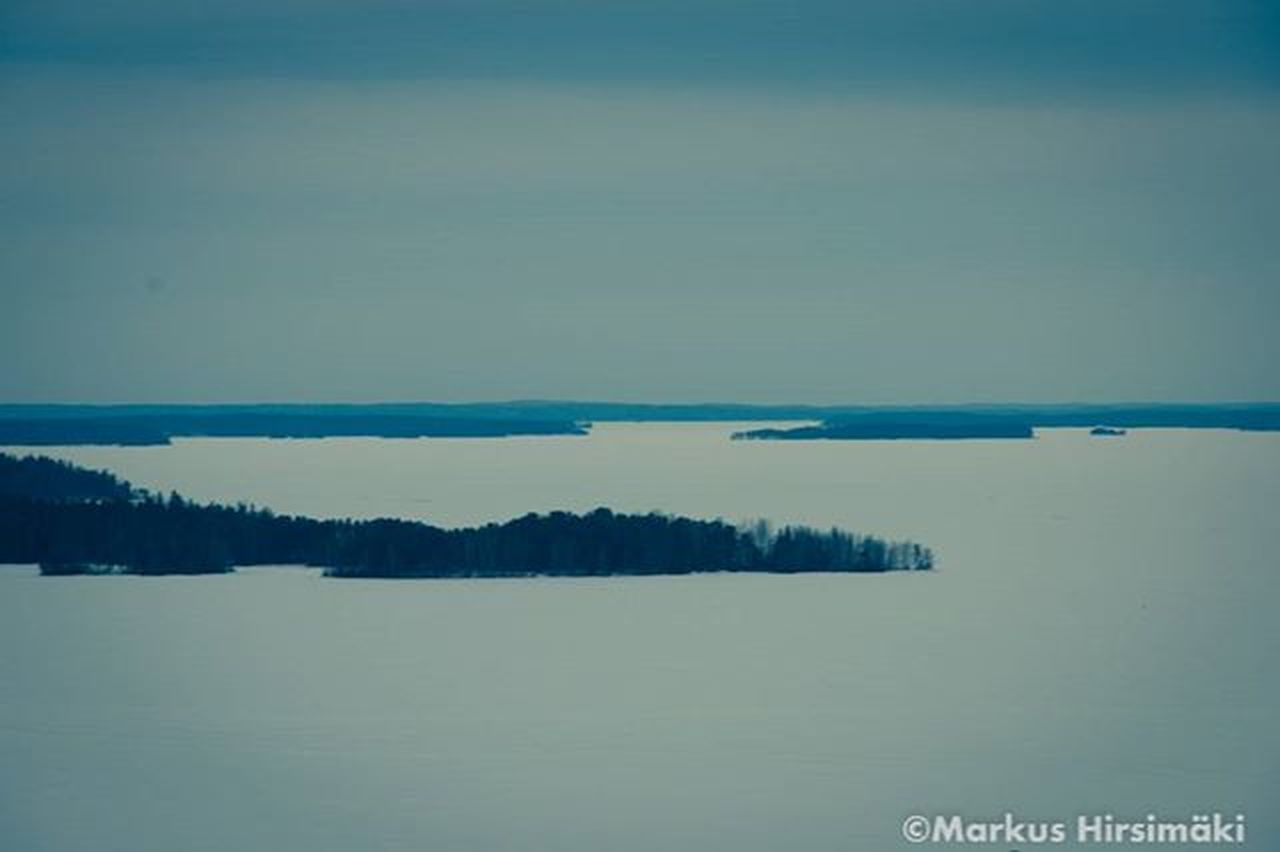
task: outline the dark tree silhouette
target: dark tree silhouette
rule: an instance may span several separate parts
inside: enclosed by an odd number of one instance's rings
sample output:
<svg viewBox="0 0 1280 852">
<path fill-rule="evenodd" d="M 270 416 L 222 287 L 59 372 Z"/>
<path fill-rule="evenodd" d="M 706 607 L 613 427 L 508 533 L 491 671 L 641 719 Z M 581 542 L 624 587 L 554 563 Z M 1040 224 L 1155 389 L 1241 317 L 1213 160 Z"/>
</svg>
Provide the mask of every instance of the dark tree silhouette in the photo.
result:
<svg viewBox="0 0 1280 852">
<path fill-rule="evenodd" d="M 408 520 L 321 520 L 281 515 L 246 505 L 197 504 L 172 493 L 167 499 L 135 490 L 108 474 L 93 473 L 55 462 L 0 464 L 0 561 L 40 563 L 45 574 L 104 573 L 165 574 L 226 572 L 234 565 L 303 564 L 322 566 L 336 577 L 471 577 L 685 573 L 703 571 L 876 571 L 928 569 L 933 565 L 929 550 L 913 543 L 891 543 L 834 529 L 825 532 L 803 527 L 784 527 L 775 533 L 764 523 L 744 530 L 719 520 L 698 520 L 661 514 L 628 515 L 601 508 L 582 515 L 565 512 L 527 515 L 507 522 L 462 529 L 446 529 Z M 55 485 L 44 482 L 32 470 L 55 479 Z"/>
<path fill-rule="evenodd" d="M 86 470 L 66 462 L 43 457 L 18 457 L 0 453 L 0 497 L 22 496 L 40 499 L 64 500 L 130 499 L 134 490 L 126 483 L 107 472 Z"/>
</svg>

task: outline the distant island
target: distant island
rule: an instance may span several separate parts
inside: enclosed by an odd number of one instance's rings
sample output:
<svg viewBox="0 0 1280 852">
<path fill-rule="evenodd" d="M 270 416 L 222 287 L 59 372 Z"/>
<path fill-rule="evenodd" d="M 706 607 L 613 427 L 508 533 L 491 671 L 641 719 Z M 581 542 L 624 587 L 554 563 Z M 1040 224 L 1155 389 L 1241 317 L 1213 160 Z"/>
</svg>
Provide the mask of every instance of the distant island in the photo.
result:
<svg viewBox="0 0 1280 852">
<path fill-rule="evenodd" d="M 529 514 L 508 522 L 461 529 L 446 529 L 410 520 L 325 520 L 283 515 L 246 505 L 198 504 L 174 494 L 164 497 L 144 492 L 108 473 L 88 470 L 48 458 L 0 454 L 0 563 L 38 563 L 45 575 L 92 574 L 202 574 L 230 572 L 234 566 L 300 564 L 322 567 L 332 577 L 383 578 L 646 575 L 719 571 L 786 572 L 876 572 L 931 569 L 934 557 L 928 548 L 909 542 L 893 542 L 834 529 L 822 531 L 792 525 L 775 530 L 763 522 L 744 529 L 718 520 L 708 521 L 659 514 L 627 515 L 601 508 L 581 515 L 564 512 Z"/>
<path fill-rule="evenodd" d="M 1105 426 L 1095 426 L 1090 431 L 1090 436 L 1097 436 L 1108 437 L 1117 436 L 1123 436 L 1127 434 L 1127 429 Z"/>
<path fill-rule="evenodd" d="M 1025 439 L 1034 437 L 1034 428 L 1094 427 L 1094 434 L 1124 434 L 1127 428 L 1217 428 L 1260 431 L 1280 430 L 1280 404 L 1169 405 L 1096 405 L 892 407 L 839 411 L 827 416 L 821 423 L 790 428 L 764 428 L 735 432 L 732 437 L 739 440 L 852 440 L 916 439 Z M 1107 427 L 1095 427 L 1099 422 L 1114 424 Z M 1099 433 L 1098 428 L 1113 430 Z"/>
<path fill-rule="evenodd" d="M 105 445 L 164 445 L 176 438 L 213 437 L 320 438 L 329 437 L 438 438 L 491 438 L 525 436 L 586 435 L 594 422 L 660 422 L 820 421 L 820 426 L 743 431 L 737 437 L 746 439 L 1027 438 L 1035 427 L 1092 427 L 1100 423 L 1123 429 L 1160 427 L 1280 430 L 1280 403 L 1193 404 L 881 406 L 844 406 L 708 404 L 656 404 L 560 401 L 513 401 L 488 403 L 105 405 L 0 404 L 0 446 Z"/>
<path fill-rule="evenodd" d="M 736 440 L 862 440 L 929 439 L 945 440 L 990 438 L 1007 439 L 1028 439 L 1034 437 L 1033 429 L 1029 424 L 1012 419 L 959 416 L 944 418 L 933 417 L 907 418 L 899 415 L 887 416 L 868 415 L 864 417 L 791 428 L 765 428 L 735 432 L 731 437 Z"/>
</svg>

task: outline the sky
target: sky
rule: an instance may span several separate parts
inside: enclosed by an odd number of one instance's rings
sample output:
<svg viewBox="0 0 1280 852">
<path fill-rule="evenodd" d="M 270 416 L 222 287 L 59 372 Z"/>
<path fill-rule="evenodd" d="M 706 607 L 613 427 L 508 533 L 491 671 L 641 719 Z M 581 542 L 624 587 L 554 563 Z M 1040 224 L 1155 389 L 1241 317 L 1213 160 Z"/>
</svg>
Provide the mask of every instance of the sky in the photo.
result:
<svg viewBox="0 0 1280 852">
<path fill-rule="evenodd" d="M 0 21 L 0 401 L 164 402 L 569 399 L 842 403 L 1278 400 L 1280 386 L 1280 13 L 1274 3 L 1112 0 L 843 0 L 572 0 L 447 2 L 244 0 L 6 0 Z"/>
</svg>

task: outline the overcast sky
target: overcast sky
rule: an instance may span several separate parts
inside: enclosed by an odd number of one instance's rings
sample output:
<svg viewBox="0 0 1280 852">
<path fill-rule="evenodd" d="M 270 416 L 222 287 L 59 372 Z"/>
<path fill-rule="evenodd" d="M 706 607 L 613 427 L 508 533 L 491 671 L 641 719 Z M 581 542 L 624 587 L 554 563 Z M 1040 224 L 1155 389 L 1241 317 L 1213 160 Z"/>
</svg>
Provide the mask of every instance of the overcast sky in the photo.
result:
<svg viewBox="0 0 1280 852">
<path fill-rule="evenodd" d="M 785 2 L 738 0 L 460 0 L 456 2 L 6 0 L 0 17 L 0 401 L 472 400 L 539 397 L 682 401 L 866 402 L 1250 400 L 1280 399 L 1280 19 L 1274 3 L 996 0 Z"/>
</svg>

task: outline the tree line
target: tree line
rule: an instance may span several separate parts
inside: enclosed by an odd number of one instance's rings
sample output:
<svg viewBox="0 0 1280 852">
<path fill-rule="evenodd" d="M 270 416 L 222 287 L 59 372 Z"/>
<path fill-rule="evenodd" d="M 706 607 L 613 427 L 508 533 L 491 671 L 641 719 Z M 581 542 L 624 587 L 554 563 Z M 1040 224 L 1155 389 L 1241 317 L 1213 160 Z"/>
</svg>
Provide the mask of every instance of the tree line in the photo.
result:
<svg viewBox="0 0 1280 852">
<path fill-rule="evenodd" d="M 471 528 L 447 529 L 412 520 L 322 520 L 278 514 L 248 505 L 199 504 L 175 494 L 164 497 L 135 489 L 113 477 L 45 459 L 16 466 L 0 462 L 0 562 L 40 563 L 45 574 L 100 573 L 168 574 L 225 572 L 237 565 L 302 564 L 323 567 L 335 577 L 486 577 L 540 575 L 577 576 L 686 573 L 708 571 L 817 571 L 870 572 L 929 569 L 934 561 L 929 549 L 910 542 L 892 542 L 842 531 L 789 526 L 774 531 L 763 523 L 746 529 L 718 520 L 700 520 L 661 514 L 620 514 L 603 507 L 584 514 L 556 511 Z M 46 473 L 55 484 L 43 483 L 31 471 Z"/>
</svg>

